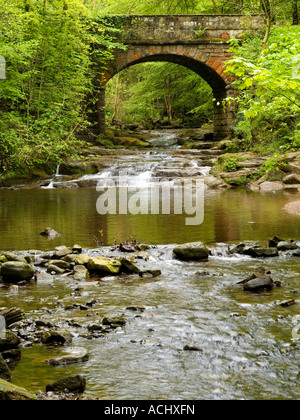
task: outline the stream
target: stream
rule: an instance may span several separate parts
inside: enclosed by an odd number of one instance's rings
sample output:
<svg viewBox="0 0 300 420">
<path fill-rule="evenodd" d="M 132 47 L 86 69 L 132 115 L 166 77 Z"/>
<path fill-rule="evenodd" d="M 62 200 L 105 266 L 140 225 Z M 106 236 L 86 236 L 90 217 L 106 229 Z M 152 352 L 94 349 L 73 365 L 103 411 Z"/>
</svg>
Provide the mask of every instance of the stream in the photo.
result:
<svg viewBox="0 0 300 420">
<path fill-rule="evenodd" d="M 88 182 L 81 188 L 65 188 L 62 184 L 71 183 L 57 172 L 44 188 L 30 190 L 22 188 L 0 190 L 0 234 L 3 250 L 19 251 L 36 259 L 60 245 L 72 246 L 78 242 L 89 255 L 121 256 L 120 251 L 113 250 L 111 245 L 135 238 L 139 242 L 152 245 L 137 262 L 140 268 L 161 270 L 161 275 L 154 278 L 142 278 L 134 274 L 104 278 L 100 281 L 79 282 L 67 277 L 56 276 L 53 282 L 31 283 L 24 287 L 0 287 L 0 307 L 21 307 L 28 318 L 49 321 L 60 329 L 68 329 L 72 335 L 72 346 L 86 348 L 89 353 L 89 361 L 64 367 L 53 367 L 45 363 L 46 359 L 63 353 L 63 347 L 51 348 L 41 344 L 22 346 L 22 359 L 12 373 L 12 382 L 35 392 L 57 379 L 79 374 L 87 379 L 86 396 L 90 398 L 127 400 L 270 399 L 298 399 L 300 394 L 299 375 L 299 342 L 292 337 L 296 316 L 300 314 L 299 259 L 282 253 L 278 257 L 259 259 L 227 252 L 230 245 L 244 242 L 265 244 L 274 234 L 287 239 L 300 240 L 300 218 L 283 213 L 282 209 L 292 196 L 287 192 L 260 194 L 243 189 L 206 190 L 204 200 L 204 222 L 197 226 L 185 226 L 185 214 L 99 215 L 95 207 L 99 194 L 94 185 L 102 179 L 116 180 L 120 171 L 127 170 L 129 182 L 145 188 L 153 178 L 192 177 L 204 177 L 208 175 L 211 162 L 217 154 L 198 151 L 180 152 L 176 143 L 176 133 L 161 132 L 159 138 L 154 138 L 152 150 L 117 157 L 110 167 L 98 174 L 79 177 L 76 182 Z M 269 292 L 255 293 L 245 292 L 238 283 L 262 266 L 271 272 L 274 279 L 281 281 L 282 286 Z M 211 252 L 207 262 L 185 262 L 175 259 L 172 252 L 174 245 L 198 241 L 206 242 Z M 124 315 L 127 321 L 125 326 L 106 334 L 88 335 L 88 326 L 99 323 L 103 317 Z M 38 234 L 49 225 L 63 236 L 48 241 Z M 93 298 L 96 303 L 87 310 L 76 308 L 71 311 L 66 310 L 66 306 L 76 303 L 84 305 Z M 284 307 L 279 303 L 286 300 L 295 300 L 294 306 Z M 94 240 L 101 240 L 103 247 L 97 247 Z M 184 350 L 185 346 L 195 347 L 197 351 Z"/>
</svg>

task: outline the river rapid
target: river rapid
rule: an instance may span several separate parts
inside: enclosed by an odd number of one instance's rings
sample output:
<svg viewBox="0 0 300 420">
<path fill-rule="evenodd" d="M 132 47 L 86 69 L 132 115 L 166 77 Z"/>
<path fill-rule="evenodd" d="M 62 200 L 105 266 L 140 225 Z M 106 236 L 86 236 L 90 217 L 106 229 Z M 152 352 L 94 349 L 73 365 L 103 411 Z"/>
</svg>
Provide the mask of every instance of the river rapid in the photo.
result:
<svg viewBox="0 0 300 420">
<path fill-rule="evenodd" d="M 47 384 L 64 377 L 79 374 L 85 377 L 87 382 L 85 396 L 91 398 L 124 400 L 157 399 L 183 400 L 212 399 L 298 399 L 300 394 L 299 377 L 299 342 L 297 338 L 300 310 L 300 270 L 299 259 L 283 252 L 274 258 L 256 258 L 229 252 L 230 246 L 241 242 L 265 245 L 274 234 L 286 239 L 300 240 L 300 219 L 286 214 L 281 210 L 290 199 L 290 194 L 286 192 L 259 194 L 243 190 L 205 190 L 204 222 L 198 226 L 185 226 L 185 215 L 99 215 L 95 207 L 99 194 L 95 187 L 61 189 L 58 184 L 65 181 L 57 175 L 47 183 L 49 188 L 0 190 L 1 227 L 2 250 L 18 251 L 37 260 L 46 252 L 60 245 L 72 246 L 78 242 L 90 256 L 102 255 L 119 257 L 123 254 L 112 244 L 134 239 L 151 246 L 135 258 L 139 268 L 161 270 L 161 275 L 154 278 L 142 278 L 135 274 L 105 277 L 96 281 L 80 282 L 65 276 L 55 276 L 51 282 L 32 282 L 25 286 L 0 286 L 0 307 L 21 307 L 25 312 L 30 324 L 23 337 L 34 334 L 33 320 L 50 321 L 56 329 L 67 330 L 72 334 L 72 346 L 86 348 L 89 354 L 89 361 L 64 367 L 49 366 L 44 360 L 64 354 L 64 348 L 33 344 L 24 339 L 21 344 L 22 358 L 12 373 L 12 382 L 35 392 L 44 391 Z M 197 155 L 176 155 L 176 135 L 165 135 L 154 143 L 153 150 L 119 160 L 102 173 L 84 177 L 114 179 L 122 168 L 145 185 L 154 176 L 184 170 L 192 176 L 205 177 L 209 171 L 209 161 Z M 268 292 L 255 293 L 245 292 L 239 282 L 262 267 L 271 272 L 272 278 L 281 282 L 281 287 Z M 174 244 L 201 241 L 208 245 L 211 254 L 206 262 L 184 262 L 173 257 Z M 122 316 L 126 319 L 126 324 L 108 333 L 91 333 L 90 326 L 100 324 L 103 317 Z M 49 242 L 38 234 L 49 225 L 63 235 Z M 286 301 L 295 301 L 292 306 L 280 305 Z M 95 240 L 103 242 L 103 247 L 96 246 Z M 83 310 L 86 303 L 92 301 L 93 305 Z"/>
</svg>

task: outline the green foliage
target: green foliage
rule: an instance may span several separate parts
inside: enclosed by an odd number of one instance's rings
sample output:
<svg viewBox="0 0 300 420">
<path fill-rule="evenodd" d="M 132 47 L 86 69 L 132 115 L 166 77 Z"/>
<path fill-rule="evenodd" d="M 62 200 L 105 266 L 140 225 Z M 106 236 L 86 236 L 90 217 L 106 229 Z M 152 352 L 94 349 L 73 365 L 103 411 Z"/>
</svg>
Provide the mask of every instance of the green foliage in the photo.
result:
<svg viewBox="0 0 300 420">
<path fill-rule="evenodd" d="M 17 0 L 12 3 L 2 0 L 2 12 L 0 18 L 0 54 L 5 57 L 7 65 L 7 80 L 0 80 L 0 171 L 23 171 L 30 167 L 40 165 L 53 165 L 62 161 L 65 156 L 75 156 L 82 144 L 76 140 L 75 133 L 87 125 L 87 108 L 86 97 L 93 101 L 96 93 L 93 81 L 106 60 L 112 57 L 112 50 L 120 44 L 115 42 L 117 29 L 109 33 L 108 29 L 112 29 L 109 23 L 104 24 L 91 8 L 80 0 L 55 0 L 49 1 Z"/>
<path fill-rule="evenodd" d="M 285 161 L 284 163 L 284 158 L 288 156 L 287 152 L 283 157 L 280 153 L 276 153 L 268 159 L 262 167 L 261 172 L 266 174 L 266 176 L 272 172 L 278 172 L 282 170 L 286 165 Z"/>
<path fill-rule="evenodd" d="M 247 39 L 243 45 L 239 46 L 233 41 L 232 50 L 236 56 L 228 63 L 227 71 L 238 77 L 234 83 L 240 92 L 237 100 L 239 107 L 239 112 L 236 127 L 237 133 L 244 138 L 251 148 L 277 151 L 282 147 L 299 147 L 300 101 L 300 79 L 299 75 L 300 63 L 300 28 L 296 27 L 273 28 L 267 49 L 264 53 L 260 47 L 260 39 Z"/>
<path fill-rule="evenodd" d="M 238 170 L 239 168 L 240 157 L 236 155 L 227 153 L 229 154 L 220 155 L 217 162 L 217 166 L 220 171 L 225 172 L 234 172 Z"/>
<path fill-rule="evenodd" d="M 212 91 L 208 84 L 201 79 L 197 74 L 181 66 L 170 63 L 146 63 L 137 65 L 123 71 L 109 82 L 107 89 L 107 113 L 108 119 L 124 124 L 147 122 L 151 123 L 154 120 L 165 120 L 171 123 L 176 120 L 179 124 L 194 125 L 199 125 L 211 121 L 213 114 L 213 98 Z"/>
</svg>

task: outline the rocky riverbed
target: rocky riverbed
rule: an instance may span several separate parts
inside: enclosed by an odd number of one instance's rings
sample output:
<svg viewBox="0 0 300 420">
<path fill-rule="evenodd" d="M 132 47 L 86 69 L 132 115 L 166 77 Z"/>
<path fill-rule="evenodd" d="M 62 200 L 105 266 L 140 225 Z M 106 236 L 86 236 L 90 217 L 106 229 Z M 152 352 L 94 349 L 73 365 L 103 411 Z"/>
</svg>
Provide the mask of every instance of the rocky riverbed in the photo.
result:
<svg viewBox="0 0 300 420">
<path fill-rule="evenodd" d="M 83 343 L 96 343 L 109 337 L 110 346 L 116 345 L 121 334 L 125 334 L 132 344 L 140 341 L 141 330 L 136 325 L 141 320 L 151 336 L 158 330 L 163 334 L 162 325 L 166 322 L 173 329 L 177 322 L 168 313 L 168 299 L 172 299 L 179 285 L 176 277 L 182 277 L 189 291 L 188 279 L 192 279 L 194 293 L 198 293 L 200 283 L 203 295 L 208 297 L 210 308 L 206 307 L 207 315 L 218 308 L 228 320 L 253 319 L 254 327 L 257 319 L 259 330 L 262 315 L 260 309 L 261 305 L 268 309 L 270 318 L 290 317 L 299 310 L 299 270 L 294 268 L 299 267 L 300 241 L 275 237 L 264 243 L 249 243 L 206 245 L 201 242 L 169 246 L 151 246 L 134 241 L 95 249 L 83 249 L 78 244 L 72 247 L 60 246 L 49 252 L 36 251 L 0 252 L 1 269 L 0 304 L 6 303 L 0 310 L 0 315 L 6 322 L 6 331 L 0 340 L 0 399 L 65 399 L 84 398 L 96 398 L 97 392 L 88 393 L 89 374 L 82 375 L 83 366 L 96 363 L 97 358 L 94 347 Z M 14 371 L 18 371 L 23 352 L 42 347 L 45 354 L 37 365 L 49 365 L 48 377 L 53 376 L 53 380 L 45 384 L 45 388 L 33 393 L 20 389 L 14 382 Z M 209 332 L 203 324 L 201 333 L 195 331 L 188 340 L 189 333 L 177 330 L 180 337 L 173 335 L 176 351 L 206 353 L 209 349 Z M 296 342 L 276 337 L 268 352 L 274 355 L 274 346 L 283 354 L 295 351 Z M 161 289 L 167 287 L 169 291 L 162 300 L 146 297 L 148 287 Z M 114 288 L 116 284 L 121 304 L 104 306 L 105 293 L 116 299 Z M 120 296 L 128 293 L 131 284 L 139 293 L 125 299 Z M 228 302 L 228 308 L 220 308 L 221 301 L 227 296 L 233 293 Z M 258 339 L 252 351 L 266 352 Z M 247 332 L 252 338 L 244 343 L 249 353 L 254 333 Z M 232 309 L 239 300 L 243 302 L 237 311 Z M 206 313 L 198 309 L 195 315 L 201 318 Z M 162 347 L 171 345 L 160 337 Z M 208 303 L 206 297 L 202 303 L 205 307 Z M 30 382 L 30 378 L 26 378 L 25 388 Z M 141 304 L 142 294 L 147 302 Z M 225 337 L 219 338 L 227 346 Z M 203 340 L 206 335 L 208 340 L 205 346 Z M 218 319 L 214 328 L 220 328 Z M 142 345 L 154 340 L 149 338 Z M 64 371 L 73 375 L 61 375 Z M 189 324 L 189 315 L 184 321 Z M 165 321 L 161 324 L 162 313 Z M 59 367 L 62 373 L 56 374 Z M 187 292 L 181 289 L 183 296 Z M 230 328 L 230 321 L 226 328 Z"/>
</svg>

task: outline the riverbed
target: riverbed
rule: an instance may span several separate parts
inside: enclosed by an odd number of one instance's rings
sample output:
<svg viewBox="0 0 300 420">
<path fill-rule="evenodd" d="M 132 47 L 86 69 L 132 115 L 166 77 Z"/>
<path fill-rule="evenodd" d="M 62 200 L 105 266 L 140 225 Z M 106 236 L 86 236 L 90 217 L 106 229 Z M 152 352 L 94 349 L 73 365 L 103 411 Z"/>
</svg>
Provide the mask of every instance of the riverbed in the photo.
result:
<svg viewBox="0 0 300 420">
<path fill-rule="evenodd" d="M 80 374 L 88 380 L 85 395 L 89 398 L 114 399 L 298 399 L 300 394 L 299 379 L 299 342 L 293 338 L 293 330 L 297 325 L 295 316 L 299 315 L 300 290 L 299 285 L 300 271 L 299 258 L 283 254 L 273 258 L 255 259 L 248 256 L 228 253 L 229 244 L 251 241 L 266 245 L 269 239 L 275 235 L 288 239 L 300 240 L 300 221 L 298 217 L 283 213 L 283 206 L 297 194 L 286 192 L 261 194 L 242 189 L 205 190 L 204 221 L 200 226 L 187 226 L 183 215 L 99 215 L 95 206 L 100 193 L 95 187 L 69 189 L 55 188 L 0 190 L 1 216 L 0 236 L 3 250 L 25 251 L 36 258 L 62 244 L 69 246 L 79 243 L 89 255 L 113 255 L 112 244 L 134 239 L 151 246 L 137 262 L 141 268 L 161 270 L 161 275 L 154 278 L 143 278 L 133 274 L 104 278 L 100 281 L 79 282 L 67 277 L 56 276 L 51 283 L 31 283 L 23 287 L 0 287 L 0 306 L 17 306 L 25 311 L 27 318 L 48 320 L 58 328 L 70 331 L 72 335 L 72 346 L 87 348 L 89 355 L 89 361 L 66 367 L 54 367 L 44 363 L 47 358 L 62 354 L 64 348 L 50 348 L 41 344 L 23 346 L 21 360 L 12 374 L 12 382 L 35 392 L 44 391 L 47 384 L 66 376 Z M 255 293 L 245 292 L 238 283 L 262 266 L 271 271 L 273 278 L 282 282 L 282 286 L 269 292 Z M 175 259 L 172 251 L 175 244 L 201 240 L 209 246 L 210 256 L 207 262 L 185 262 Z M 101 322 L 104 316 L 121 316 L 126 317 L 126 325 L 106 334 L 88 335 L 88 326 Z M 38 234 L 49 225 L 62 235 L 50 241 Z M 76 303 L 84 305 L 93 298 L 97 302 L 87 310 L 65 310 L 66 306 Z M 169 160 L 168 152 L 158 148 L 156 158 Z M 201 178 L 206 174 L 207 166 L 196 160 Z M 143 174 L 149 170 L 148 166 L 134 169 L 133 173 Z M 292 306 L 279 306 L 285 300 L 295 300 Z M 96 246 L 96 241 L 103 243 L 103 247 Z M 196 349 L 190 352 L 186 346 Z"/>
</svg>

